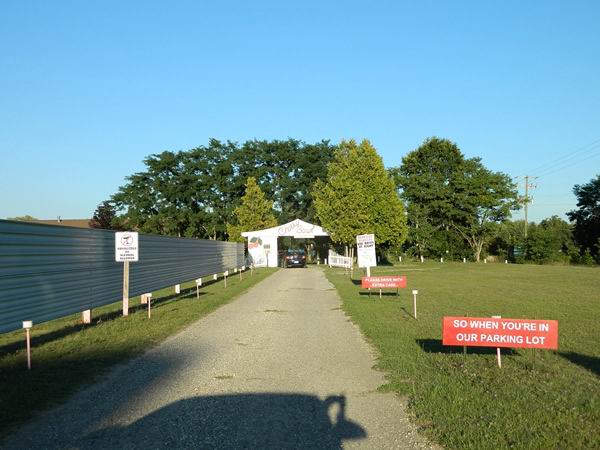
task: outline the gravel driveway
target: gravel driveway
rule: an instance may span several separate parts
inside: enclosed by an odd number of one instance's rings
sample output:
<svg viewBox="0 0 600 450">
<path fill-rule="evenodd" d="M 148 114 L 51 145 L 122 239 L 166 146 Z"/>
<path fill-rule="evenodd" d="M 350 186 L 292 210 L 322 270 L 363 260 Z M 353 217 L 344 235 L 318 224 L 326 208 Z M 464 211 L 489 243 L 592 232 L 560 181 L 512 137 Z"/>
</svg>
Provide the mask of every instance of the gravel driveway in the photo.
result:
<svg viewBox="0 0 600 450">
<path fill-rule="evenodd" d="M 138 358 L 113 370 L 104 380 L 72 397 L 66 404 L 47 413 L 2 443 L 5 448 L 224 448 L 430 448 L 407 420 L 404 403 L 393 394 L 377 393 L 376 388 L 385 382 L 382 374 L 372 369 L 375 362 L 372 351 L 357 329 L 341 311 L 341 302 L 335 290 L 318 268 L 280 270 L 254 287 L 247 293 Z"/>
</svg>

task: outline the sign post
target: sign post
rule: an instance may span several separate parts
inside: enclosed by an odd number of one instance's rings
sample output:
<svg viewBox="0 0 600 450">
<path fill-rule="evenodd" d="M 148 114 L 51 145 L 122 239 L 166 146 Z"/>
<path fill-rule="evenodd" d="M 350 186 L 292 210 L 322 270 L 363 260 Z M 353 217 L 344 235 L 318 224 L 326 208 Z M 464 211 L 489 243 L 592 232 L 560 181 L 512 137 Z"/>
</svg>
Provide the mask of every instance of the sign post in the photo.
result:
<svg viewBox="0 0 600 450">
<path fill-rule="evenodd" d="M 496 348 L 497 354 L 497 359 L 498 367 L 501 368 L 502 366 L 501 355 L 501 351 L 499 347 Z M 495 319 L 499 319 L 502 317 L 498 315 L 494 316 L 491 317 Z"/>
<path fill-rule="evenodd" d="M 123 316 L 128 316 L 129 298 L 129 261 L 135 262 L 139 260 L 138 232 L 115 232 L 115 258 L 116 262 L 124 262 L 123 279 Z"/>
<path fill-rule="evenodd" d="M 23 327 L 26 331 L 26 336 L 27 358 L 27 364 L 28 370 L 31 370 L 31 353 L 30 332 L 30 328 L 31 330 L 33 324 L 32 321 L 24 321 L 23 323 Z"/>
<path fill-rule="evenodd" d="M 413 304 L 414 318 L 417 319 L 417 300 L 418 290 L 412 290 L 413 298 Z"/>
</svg>

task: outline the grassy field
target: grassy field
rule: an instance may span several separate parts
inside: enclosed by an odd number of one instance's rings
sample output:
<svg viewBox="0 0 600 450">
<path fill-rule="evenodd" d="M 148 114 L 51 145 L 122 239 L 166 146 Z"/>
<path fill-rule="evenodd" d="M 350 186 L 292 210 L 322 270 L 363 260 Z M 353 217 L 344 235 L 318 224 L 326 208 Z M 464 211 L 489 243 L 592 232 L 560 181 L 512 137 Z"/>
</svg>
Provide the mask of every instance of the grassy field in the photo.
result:
<svg viewBox="0 0 600 450">
<path fill-rule="evenodd" d="M 83 325 L 79 314 L 37 325 L 32 330 L 32 371 L 26 370 L 26 356 L 23 330 L 0 335 L 0 440 L 16 426 L 42 410 L 62 402 L 77 389 L 92 382 L 105 373 L 113 366 L 140 354 L 193 322 L 215 310 L 269 275 L 277 269 L 258 269 L 252 277 L 249 271 L 244 274 L 243 281 L 236 274 L 228 277 L 227 290 L 223 286 L 223 281 L 206 283 L 201 289 L 200 299 L 196 298 L 195 282 L 182 284 L 181 294 L 175 295 L 173 287 L 153 293 L 152 317 L 148 320 L 146 305 L 140 305 L 139 296 L 130 300 L 130 314 L 127 318 L 121 317 L 121 302 L 93 310 L 93 324 Z"/>
<path fill-rule="evenodd" d="M 401 290 L 399 299 L 390 293 L 381 299 L 364 295 L 359 285 L 360 273 L 354 271 L 354 282 L 340 269 L 325 269 L 343 299 L 345 311 L 379 350 L 378 367 L 387 374 L 388 384 L 380 388 L 408 396 L 411 414 L 424 433 L 447 448 L 540 448 L 583 449 L 600 448 L 600 270 L 596 268 L 526 265 L 439 263 L 408 263 L 399 266 L 374 268 L 372 275 L 407 275 L 408 289 Z M 461 348 L 441 346 L 442 319 L 445 315 L 486 317 L 497 315 L 508 318 L 555 319 L 559 321 L 559 351 L 503 349 L 502 370 L 497 367 L 494 349 L 470 348 L 466 357 Z M 418 321 L 412 317 L 412 289 L 418 289 Z"/>
</svg>

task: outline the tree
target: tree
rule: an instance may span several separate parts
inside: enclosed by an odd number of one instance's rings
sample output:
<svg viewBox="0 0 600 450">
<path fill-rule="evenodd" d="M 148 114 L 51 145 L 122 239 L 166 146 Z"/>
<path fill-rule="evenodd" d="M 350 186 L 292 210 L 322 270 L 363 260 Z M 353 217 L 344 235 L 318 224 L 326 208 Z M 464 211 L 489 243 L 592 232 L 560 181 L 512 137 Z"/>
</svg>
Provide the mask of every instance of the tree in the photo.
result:
<svg viewBox="0 0 600 450">
<path fill-rule="evenodd" d="M 573 241 L 572 228 L 568 223 L 556 216 L 542 220 L 539 225 L 532 226 L 529 231 L 527 241 L 527 249 L 528 257 L 532 260 L 539 263 L 556 262 L 569 262 L 575 246 Z"/>
<path fill-rule="evenodd" d="M 598 175 L 588 183 L 583 185 L 575 185 L 573 191 L 577 198 L 577 205 L 578 209 L 568 212 L 567 215 L 574 224 L 574 235 L 576 243 L 580 246 L 581 255 L 584 255 L 587 249 L 591 255 L 600 258 L 600 250 L 599 246 L 600 232 L 600 175 Z"/>
<path fill-rule="evenodd" d="M 247 180 L 245 193 L 241 199 L 241 205 L 235 208 L 234 213 L 235 219 L 235 223 L 229 223 L 227 229 L 230 241 L 244 242 L 244 238 L 240 234 L 245 231 L 250 231 L 273 227 L 278 225 L 272 210 L 273 202 L 266 199 L 264 194 L 258 186 L 254 177 L 249 177 Z"/>
<path fill-rule="evenodd" d="M 129 227 L 152 233 L 224 240 L 227 236 L 228 224 L 234 220 L 234 210 L 240 203 L 248 177 L 254 177 L 268 200 L 274 201 L 274 211 L 279 220 L 286 221 L 299 217 L 310 220 L 314 217 L 313 199 L 310 192 L 317 177 L 326 175 L 326 166 L 333 156 L 334 147 L 327 141 L 310 144 L 291 139 L 284 141 L 248 141 L 241 145 L 228 141 L 224 143 L 212 138 L 207 145 L 180 152 L 165 152 L 147 157 L 144 161 L 146 169 L 127 178 L 127 182 L 111 199 Z"/>
<path fill-rule="evenodd" d="M 482 251 L 495 235 L 497 228 L 494 224 L 503 222 L 509 218 L 512 210 L 519 209 L 518 194 L 516 186 L 508 175 L 498 172 L 493 172 L 485 168 L 479 158 L 472 158 L 464 161 L 461 167 L 462 177 L 455 179 L 452 186 L 455 191 L 454 207 L 452 226 L 466 241 L 472 249 L 475 260 L 479 263 Z"/>
<path fill-rule="evenodd" d="M 452 229 L 452 224 L 456 219 L 455 195 L 454 184 L 461 175 L 461 167 L 466 159 L 456 144 L 446 139 L 432 137 L 425 140 L 423 144 L 403 157 L 401 166 L 390 170 L 402 199 L 406 202 L 410 227 L 408 244 L 413 247 L 413 251 L 420 256 L 443 256 L 447 251 L 455 255 L 463 255 L 465 246 L 461 237 L 457 240 L 454 235 L 456 231 Z"/>
<path fill-rule="evenodd" d="M 34 222 L 38 220 L 37 218 L 30 215 L 23 215 L 25 216 L 8 217 L 7 220 L 17 221 L 30 222 Z"/>
<path fill-rule="evenodd" d="M 315 204 L 316 214 L 322 225 L 330 234 L 332 241 L 346 245 L 353 245 L 358 234 L 374 233 L 377 243 L 385 248 L 399 247 L 406 239 L 407 231 L 404 208 L 395 190 L 394 182 L 386 171 L 381 158 L 367 139 L 358 144 L 353 140 L 341 142 L 332 161 L 328 164 L 326 181 L 317 181 L 312 192 Z"/>
<path fill-rule="evenodd" d="M 98 205 L 91 220 L 89 222 L 89 226 L 92 228 L 119 230 L 122 229 L 120 225 L 116 223 L 117 221 L 115 220 L 117 216 L 115 206 L 109 201 L 104 201 Z"/>
<path fill-rule="evenodd" d="M 407 202 L 409 214 L 419 214 L 415 217 L 409 216 L 409 224 L 422 223 L 424 216 L 432 229 L 429 235 L 428 247 L 438 252 L 451 250 L 445 247 L 460 245 L 451 234 L 455 233 L 467 243 L 477 261 L 479 261 L 484 248 L 491 240 L 498 228 L 495 224 L 500 223 L 510 216 L 510 210 L 518 208 L 516 187 L 507 175 L 486 169 L 479 158 L 465 159 L 459 148 L 449 140 L 433 137 L 428 139 L 418 148 L 405 156 L 400 167 L 392 171 L 403 199 Z M 456 249 L 452 249 L 454 254 L 461 254 Z"/>
</svg>

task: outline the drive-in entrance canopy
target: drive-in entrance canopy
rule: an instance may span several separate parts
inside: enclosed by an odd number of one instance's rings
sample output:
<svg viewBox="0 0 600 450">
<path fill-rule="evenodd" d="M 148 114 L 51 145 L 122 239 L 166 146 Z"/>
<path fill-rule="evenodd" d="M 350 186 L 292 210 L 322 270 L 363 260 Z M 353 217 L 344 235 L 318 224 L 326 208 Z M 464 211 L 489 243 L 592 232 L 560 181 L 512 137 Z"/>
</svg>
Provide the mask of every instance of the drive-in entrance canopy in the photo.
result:
<svg viewBox="0 0 600 450">
<path fill-rule="evenodd" d="M 248 239 L 248 250 L 256 267 L 277 267 L 278 263 L 278 238 L 287 236 L 295 238 L 311 238 L 324 236 L 326 237 L 330 235 L 320 226 L 297 219 L 288 223 L 267 229 L 244 232 L 240 234 Z"/>
</svg>

